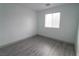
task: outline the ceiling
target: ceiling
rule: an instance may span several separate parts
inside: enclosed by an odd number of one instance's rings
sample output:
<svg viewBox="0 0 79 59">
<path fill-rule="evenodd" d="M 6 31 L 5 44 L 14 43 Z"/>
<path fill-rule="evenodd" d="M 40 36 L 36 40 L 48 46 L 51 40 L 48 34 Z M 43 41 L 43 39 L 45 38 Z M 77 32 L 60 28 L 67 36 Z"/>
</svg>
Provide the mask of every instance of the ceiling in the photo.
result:
<svg viewBox="0 0 79 59">
<path fill-rule="evenodd" d="M 48 3 L 19 3 L 21 4 L 17 4 L 25 7 L 27 7 L 33 10 L 38 11 L 46 9 L 60 5 L 64 4 L 62 3 L 50 3 L 50 5 L 48 6 L 45 5 Z"/>
</svg>

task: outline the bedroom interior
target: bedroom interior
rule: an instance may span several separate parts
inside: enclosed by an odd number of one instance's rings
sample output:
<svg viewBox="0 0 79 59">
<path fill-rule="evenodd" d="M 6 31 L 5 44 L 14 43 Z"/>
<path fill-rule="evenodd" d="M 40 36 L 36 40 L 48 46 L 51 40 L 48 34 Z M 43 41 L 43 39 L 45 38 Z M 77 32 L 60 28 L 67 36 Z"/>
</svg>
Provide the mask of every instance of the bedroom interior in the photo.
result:
<svg viewBox="0 0 79 59">
<path fill-rule="evenodd" d="M 0 3 L 0 56 L 79 56 L 79 4 L 77 3 Z"/>
</svg>

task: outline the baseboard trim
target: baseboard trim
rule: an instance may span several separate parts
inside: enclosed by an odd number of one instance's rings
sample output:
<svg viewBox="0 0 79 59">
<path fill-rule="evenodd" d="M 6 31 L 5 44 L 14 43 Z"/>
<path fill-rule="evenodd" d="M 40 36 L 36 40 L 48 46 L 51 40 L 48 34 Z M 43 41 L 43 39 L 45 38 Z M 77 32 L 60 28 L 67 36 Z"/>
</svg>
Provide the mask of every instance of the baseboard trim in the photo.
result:
<svg viewBox="0 0 79 59">
<path fill-rule="evenodd" d="M 4 48 L 5 47 L 16 43 L 19 42 L 23 41 L 23 40 L 31 38 L 37 35 L 37 34 L 34 35 L 29 37 L 19 40 L 9 43 L 5 44 L 1 46 L 0 47 L 0 48 Z"/>
<path fill-rule="evenodd" d="M 63 42 L 65 43 L 74 45 L 74 43 L 65 42 L 66 41 L 59 40 L 55 38 L 53 38 L 46 36 L 38 34 L 36 35 L 41 36 L 51 39 L 61 42 Z"/>
</svg>

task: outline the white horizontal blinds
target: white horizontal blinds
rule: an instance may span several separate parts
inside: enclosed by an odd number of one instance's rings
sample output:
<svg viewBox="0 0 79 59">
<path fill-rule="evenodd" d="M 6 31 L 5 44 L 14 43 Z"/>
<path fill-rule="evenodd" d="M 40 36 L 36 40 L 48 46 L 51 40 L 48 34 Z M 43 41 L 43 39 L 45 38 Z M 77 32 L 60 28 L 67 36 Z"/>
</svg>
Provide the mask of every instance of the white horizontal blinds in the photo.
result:
<svg viewBox="0 0 79 59">
<path fill-rule="evenodd" d="M 45 17 L 45 27 L 49 27 L 58 28 L 60 27 L 60 12 L 56 13 L 50 14 L 46 14 Z"/>
<path fill-rule="evenodd" d="M 61 27 L 60 26 L 60 12 L 56 13 L 53 13 L 52 16 L 52 20 L 51 18 L 52 22 L 52 27 L 57 28 Z"/>
<path fill-rule="evenodd" d="M 46 14 L 45 17 L 45 27 L 52 27 L 52 14 Z"/>
</svg>

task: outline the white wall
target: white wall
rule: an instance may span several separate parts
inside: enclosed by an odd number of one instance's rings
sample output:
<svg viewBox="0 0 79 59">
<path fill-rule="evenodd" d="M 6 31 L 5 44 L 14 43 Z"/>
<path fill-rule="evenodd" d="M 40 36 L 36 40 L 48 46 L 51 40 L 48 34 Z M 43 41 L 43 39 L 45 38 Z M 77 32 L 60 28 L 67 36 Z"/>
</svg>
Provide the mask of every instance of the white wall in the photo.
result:
<svg viewBox="0 0 79 59">
<path fill-rule="evenodd" d="M 30 36 L 36 35 L 36 13 L 34 11 L 27 8 L 24 8 L 24 7 L 11 4 L 0 4 L 0 46 L 6 45 L 6 44 L 15 42 L 16 41 L 21 40 L 25 38 L 32 37 Z"/>
<path fill-rule="evenodd" d="M 77 29 L 76 40 L 75 45 L 76 51 L 76 55 L 79 56 L 79 4 L 77 7 L 77 11 L 76 9 L 77 13 L 77 21 L 78 19 L 77 23 L 78 23 Z"/>
<path fill-rule="evenodd" d="M 79 56 L 79 20 L 78 21 L 78 26 L 77 31 L 77 35 L 76 38 L 77 36 L 75 44 L 76 55 Z M 79 19 L 79 17 L 77 18 Z"/>
<path fill-rule="evenodd" d="M 66 4 L 68 5 L 63 5 L 54 7 L 49 9 L 37 12 L 38 16 L 37 20 L 38 18 L 38 34 L 41 35 L 53 38 L 63 41 L 71 43 L 74 43 L 76 30 L 77 26 L 76 21 L 77 23 L 76 18 L 76 12 L 77 14 L 75 4 Z M 46 28 L 44 27 L 45 19 L 44 15 L 48 13 L 54 13 L 55 12 L 61 12 L 60 26 L 60 28 L 59 29 L 53 28 Z"/>
<path fill-rule="evenodd" d="M 78 30 L 77 37 L 76 48 L 76 55 L 79 56 L 79 23 L 78 26 Z"/>
</svg>

